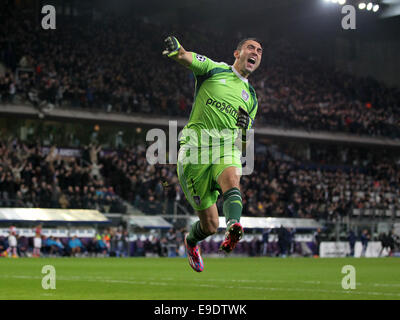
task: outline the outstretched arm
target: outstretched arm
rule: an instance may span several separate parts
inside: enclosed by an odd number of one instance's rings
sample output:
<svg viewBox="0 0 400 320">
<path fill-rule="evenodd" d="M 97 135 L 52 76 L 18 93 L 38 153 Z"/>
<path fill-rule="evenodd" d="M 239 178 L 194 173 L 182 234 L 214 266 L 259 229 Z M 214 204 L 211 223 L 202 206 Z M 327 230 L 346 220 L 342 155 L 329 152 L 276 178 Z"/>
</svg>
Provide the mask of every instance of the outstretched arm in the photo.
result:
<svg viewBox="0 0 400 320">
<path fill-rule="evenodd" d="M 172 59 L 184 66 L 187 67 L 191 66 L 193 59 L 193 57 L 192 52 L 187 51 L 182 47 L 177 39 L 173 36 L 168 36 L 164 41 L 166 48 L 163 52 L 163 55 L 167 56 Z"/>
</svg>

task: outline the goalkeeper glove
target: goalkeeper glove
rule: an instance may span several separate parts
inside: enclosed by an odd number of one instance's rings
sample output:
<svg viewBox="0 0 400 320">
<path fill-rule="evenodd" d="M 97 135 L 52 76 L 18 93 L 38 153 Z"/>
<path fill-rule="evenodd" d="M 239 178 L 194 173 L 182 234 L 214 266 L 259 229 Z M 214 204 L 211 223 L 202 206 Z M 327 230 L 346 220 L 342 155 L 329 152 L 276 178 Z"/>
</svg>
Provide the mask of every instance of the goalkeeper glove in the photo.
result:
<svg viewBox="0 0 400 320">
<path fill-rule="evenodd" d="M 247 129 L 249 125 L 249 121 L 250 119 L 249 115 L 246 110 L 244 110 L 240 105 L 239 107 L 238 116 L 236 125 L 240 128 L 247 130 Z"/>
<path fill-rule="evenodd" d="M 168 57 L 172 57 L 178 54 L 179 50 L 181 47 L 181 46 L 178 40 L 173 36 L 168 36 L 164 41 L 166 48 L 163 52 L 162 54 L 168 56 Z"/>
</svg>

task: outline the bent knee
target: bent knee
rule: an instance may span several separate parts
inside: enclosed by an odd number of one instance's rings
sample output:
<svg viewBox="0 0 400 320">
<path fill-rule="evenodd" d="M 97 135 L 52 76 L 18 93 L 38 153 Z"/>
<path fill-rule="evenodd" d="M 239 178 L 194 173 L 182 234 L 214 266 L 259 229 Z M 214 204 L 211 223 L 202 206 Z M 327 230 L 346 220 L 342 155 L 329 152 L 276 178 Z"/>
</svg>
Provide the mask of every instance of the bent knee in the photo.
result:
<svg viewBox="0 0 400 320">
<path fill-rule="evenodd" d="M 218 227 L 212 226 L 207 229 L 207 233 L 208 235 L 212 235 L 216 233 L 217 233 Z"/>
<path fill-rule="evenodd" d="M 223 193 L 232 189 L 232 188 L 236 188 L 240 189 L 240 177 L 233 175 L 232 176 L 226 177 L 224 178 L 226 179 L 221 179 L 219 180 L 219 184 L 221 188 Z"/>
<path fill-rule="evenodd" d="M 234 188 L 239 188 L 240 182 L 240 177 L 235 176 L 231 176 L 226 180 L 225 185 L 226 185 L 228 190 Z"/>
<path fill-rule="evenodd" d="M 208 221 L 203 225 L 202 226 L 203 232 L 207 234 L 208 235 L 212 235 L 216 233 L 217 233 L 219 225 L 219 221 L 218 220 L 214 221 L 216 220 L 212 221 Z"/>
</svg>

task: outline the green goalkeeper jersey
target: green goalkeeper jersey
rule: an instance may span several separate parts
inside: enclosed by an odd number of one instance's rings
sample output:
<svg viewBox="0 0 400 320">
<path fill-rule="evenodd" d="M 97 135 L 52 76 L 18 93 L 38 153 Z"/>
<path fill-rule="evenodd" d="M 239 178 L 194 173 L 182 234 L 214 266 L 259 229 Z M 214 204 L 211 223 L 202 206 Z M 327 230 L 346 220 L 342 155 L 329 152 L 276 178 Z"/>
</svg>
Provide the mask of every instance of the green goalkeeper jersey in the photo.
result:
<svg viewBox="0 0 400 320">
<path fill-rule="evenodd" d="M 180 140 L 180 144 L 190 147 L 209 147 L 220 146 L 225 143 L 231 143 L 238 135 L 239 128 L 236 125 L 239 106 L 246 110 L 250 116 L 249 127 L 246 129 L 250 129 L 254 121 L 258 106 L 256 94 L 254 89 L 248 82 L 248 80 L 240 75 L 237 70 L 225 63 L 217 63 L 206 57 L 192 52 L 193 56 L 193 61 L 190 67 L 194 74 L 196 79 L 194 101 L 188 124 L 184 127 Z"/>
</svg>

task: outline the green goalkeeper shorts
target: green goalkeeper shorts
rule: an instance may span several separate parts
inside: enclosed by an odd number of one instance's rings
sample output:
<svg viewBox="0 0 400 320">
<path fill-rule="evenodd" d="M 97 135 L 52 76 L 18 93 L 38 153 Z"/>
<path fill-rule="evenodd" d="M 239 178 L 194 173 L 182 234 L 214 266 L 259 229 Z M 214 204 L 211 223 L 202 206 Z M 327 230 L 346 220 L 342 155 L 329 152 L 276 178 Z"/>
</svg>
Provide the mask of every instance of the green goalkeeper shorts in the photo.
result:
<svg viewBox="0 0 400 320">
<path fill-rule="evenodd" d="M 179 149 L 177 164 L 177 172 L 179 181 L 183 191 L 187 199 L 193 208 L 197 211 L 205 210 L 215 204 L 221 189 L 217 182 L 219 176 L 226 168 L 234 166 L 240 170 L 238 172 L 241 176 L 242 169 L 239 149 L 233 149 L 228 152 L 222 148 L 216 147 L 208 149 L 192 148 L 183 146 Z"/>
</svg>

